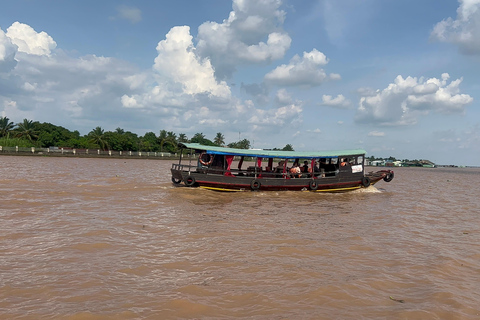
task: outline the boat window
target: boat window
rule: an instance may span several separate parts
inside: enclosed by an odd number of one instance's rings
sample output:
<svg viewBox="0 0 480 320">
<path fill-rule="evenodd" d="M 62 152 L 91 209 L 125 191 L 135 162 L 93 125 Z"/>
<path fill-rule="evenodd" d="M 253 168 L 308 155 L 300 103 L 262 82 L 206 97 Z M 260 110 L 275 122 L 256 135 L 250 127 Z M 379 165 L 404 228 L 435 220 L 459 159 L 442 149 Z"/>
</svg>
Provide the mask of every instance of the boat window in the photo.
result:
<svg viewBox="0 0 480 320">
<path fill-rule="evenodd" d="M 331 158 L 330 161 L 331 164 L 337 164 L 338 162 L 338 158 Z"/>
<path fill-rule="evenodd" d="M 359 164 L 363 165 L 363 161 L 364 162 L 363 156 L 358 156 L 357 160 L 357 164 Z"/>
</svg>

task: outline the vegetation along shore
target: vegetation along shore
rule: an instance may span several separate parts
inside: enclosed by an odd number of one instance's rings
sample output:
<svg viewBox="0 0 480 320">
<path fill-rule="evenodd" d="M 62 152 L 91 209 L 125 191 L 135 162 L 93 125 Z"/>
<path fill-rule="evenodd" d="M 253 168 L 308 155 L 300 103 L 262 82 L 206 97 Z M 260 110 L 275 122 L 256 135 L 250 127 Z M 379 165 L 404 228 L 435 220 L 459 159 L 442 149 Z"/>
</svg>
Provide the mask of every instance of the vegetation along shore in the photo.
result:
<svg viewBox="0 0 480 320">
<path fill-rule="evenodd" d="M 187 142 L 213 146 L 225 146 L 233 148 L 249 149 L 251 145 L 249 140 L 245 139 L 234 142 L 226 143 L 224 135 L 219 131 L 211 141 L 202 133 L 196 133 L 189 139 L 185 133 L 176 134 L 170 131 L 160 130 L 158 135 L 153 132 L 147 132 L 143 136 L 118 128 L 113 131 L 106 131 L 99 126 L 93 129 L 87 134 L 82 136 L 77 130 L 73 131 L 57 125 L 25 119 L 21 122 L 15 124 L 6 116 L 0 118 L 0 155 L 29 155 L 52 156 L 99 157 L 166 159 L 177 158 L 179 150 L 177 146 L 179 142 L 185 143 Z M 399 160 L 393 157 L 381 158 L 371 156 L 366 158 L 368 165 L 379 166 L 413 166 L 418 167 L 437 166 L 428 160 L 411 160 L 407 159 Z M 281 148 L 273 148 L 273 150 L 295 151 L 290 143 Z"/>
</svg>

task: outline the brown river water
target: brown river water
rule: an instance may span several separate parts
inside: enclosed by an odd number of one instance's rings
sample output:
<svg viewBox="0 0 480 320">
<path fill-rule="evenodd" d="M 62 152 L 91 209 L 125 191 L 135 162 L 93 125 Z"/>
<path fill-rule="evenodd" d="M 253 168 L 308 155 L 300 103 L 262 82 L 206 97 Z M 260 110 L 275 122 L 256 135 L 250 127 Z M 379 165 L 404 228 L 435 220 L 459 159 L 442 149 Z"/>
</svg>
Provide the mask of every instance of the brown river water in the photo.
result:
<svg viewBox="0 0 480 320">
<path fill-rule="evenodd" d="M 60 158 L 1 156 L 0 161 L 0 319 L 480 319 L 480 168 L 395 168 L 395 177 L 391 183 L 381 182 L 367 189 L 341 194 L 299 192 L 254 192 L 226 193 L 172 186 L 170 178 L 171 161 L 158 160 Z"/>
</svg>

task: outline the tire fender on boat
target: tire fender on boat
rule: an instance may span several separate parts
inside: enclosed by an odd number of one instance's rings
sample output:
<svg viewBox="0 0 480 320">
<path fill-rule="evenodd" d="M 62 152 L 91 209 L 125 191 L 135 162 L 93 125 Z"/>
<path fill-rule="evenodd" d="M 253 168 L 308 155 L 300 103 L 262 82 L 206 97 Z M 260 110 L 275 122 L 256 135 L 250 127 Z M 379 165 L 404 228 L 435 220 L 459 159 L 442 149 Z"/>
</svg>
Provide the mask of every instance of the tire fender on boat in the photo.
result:
<svg viewBox="0 0 480 320">
<path fill-rule="evenodd" d="M 369 177 L 363 177 L 361 182 L 363 187 L 367 188 L 368 187 L 370 186 L 371 182 Z"/>
<path fill-rule="evenodd" d="M 251 181 L 250 185 L 252 190 L 255 191 L 259 190 L 261 185 L 261 183 L 256 179 L 255 179 Z"/>
<path fill-rule="evenodd" d="M 385 176 L 383 179 L 385 182 L 389 182 L 393 180 L 394 176 L 394 172 L 393 171 L 389 171 Z"/>
<path fill-rule="evenodd" d="M 194 185 L 196 182 L 196 181 L 194 177 L 189 175 L 189 177 L 188 175 L 184 181 L 186 186 L 190 187 Z"/>
<path fill-rule="evenodd" d="M 316 180 L 312 179 L 311 181 L 310 179 L 309 186 L 310 190 L 317 190 L 318 188 L 318 182 Z"/>
<path fill-rule="evenodd" d="M 172 176 L 171 181 L 176 185 L 178 185 L 182 180 L 181 179 L 177 179 Z"/>
</svg>

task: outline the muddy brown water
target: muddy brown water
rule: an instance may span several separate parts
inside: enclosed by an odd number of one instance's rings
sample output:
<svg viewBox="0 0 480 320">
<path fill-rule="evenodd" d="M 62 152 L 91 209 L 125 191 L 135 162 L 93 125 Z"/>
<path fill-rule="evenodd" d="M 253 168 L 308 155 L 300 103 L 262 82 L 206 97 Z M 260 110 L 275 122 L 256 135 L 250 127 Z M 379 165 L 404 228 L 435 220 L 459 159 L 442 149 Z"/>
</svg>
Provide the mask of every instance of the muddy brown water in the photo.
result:
<svg viewBox="0 0 480 320">
<path fill-rule="evenodd" d="M 395 179 L 389 183 L 381 182 L 370 188 L 343 194 L 299 192 L 264 192 L 221 193 L 207 190 L 173 187 L 170 181 L 170 161 L 141 160 L 30 157 L 0 156 L 0 319 L 480 319 L 480 168 L 395 168 Z"/>
</svg>

